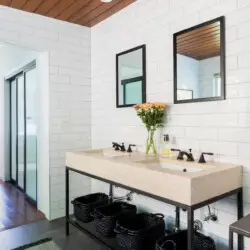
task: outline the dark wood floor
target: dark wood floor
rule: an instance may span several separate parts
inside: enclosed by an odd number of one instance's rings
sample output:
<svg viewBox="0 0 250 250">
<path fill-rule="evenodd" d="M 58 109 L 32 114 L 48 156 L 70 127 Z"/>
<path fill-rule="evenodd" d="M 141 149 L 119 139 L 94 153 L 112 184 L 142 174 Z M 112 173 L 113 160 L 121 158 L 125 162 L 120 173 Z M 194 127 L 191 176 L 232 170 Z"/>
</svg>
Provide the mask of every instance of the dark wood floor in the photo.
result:
<svg viewBox="0 0 250 250">
<path fill-rule="evenodd" d="M 29 223 L 45 219 L 45 216 L 26 200 L 24 194 L 10 183 L 7 183 L 0 180 L 0 231 L 15 227 Z"/>
<path fill-rule="evenodd" d="M 10 250 L 17 247 L 46 238 L 52 238 L 62 250 L 107 250 L 106 248 L 102 247 L 93 241 L 93 240 L 76 229 L 72 227 L 70 229 L 70 236 L 66 237 L 65 234 L 65 219 L 60 219 L 50 222 L 45 220 L 34 223 L 29 224 L 0 232 L 0 249 L 6 250 Z"/>
<path fill-rule="evenodd" d="M 50 222 L 45 219 L 45 216 L 26 200 L 24 194 L 10 183 L 7 183 L 0 180 L 0 250 L 8 250 L 46 238 L 52 238 L 62 250 L 106 250 L 106 249 L 97 244 L 91 239 L 76 229 L 71 226 L 71 235 L 68 237 L 65 236 L 65 219 L 60 219 Z"/>
</svg>

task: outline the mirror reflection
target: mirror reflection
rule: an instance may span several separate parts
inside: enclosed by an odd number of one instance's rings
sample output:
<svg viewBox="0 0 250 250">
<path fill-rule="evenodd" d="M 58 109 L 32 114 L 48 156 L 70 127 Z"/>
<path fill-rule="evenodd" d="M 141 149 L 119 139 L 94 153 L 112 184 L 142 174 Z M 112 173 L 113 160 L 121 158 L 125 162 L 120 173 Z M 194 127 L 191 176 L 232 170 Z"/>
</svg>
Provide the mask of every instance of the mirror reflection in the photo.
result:
<svg viewBox="0 0 250 250">
<path fill-rule="evenodd" d="M 121 53 L 117 55 L 117 107 L 126 107 L 141 103 L 146 102 L 146 92 L 145 94 L 146 89 L 145 85 L 146 83 L 145 68 L 145 45 L 143 45 Z"/>
<path fill-rule="evenodd" d="M 224 99 L 224 37 L 224 30 L 221 28 L 224 28 L 223 18 L 217 19 L 182 32 L 175 34 L 175 102 L 182 101 L 180 102 L 204 101 Z"/>
</svg>

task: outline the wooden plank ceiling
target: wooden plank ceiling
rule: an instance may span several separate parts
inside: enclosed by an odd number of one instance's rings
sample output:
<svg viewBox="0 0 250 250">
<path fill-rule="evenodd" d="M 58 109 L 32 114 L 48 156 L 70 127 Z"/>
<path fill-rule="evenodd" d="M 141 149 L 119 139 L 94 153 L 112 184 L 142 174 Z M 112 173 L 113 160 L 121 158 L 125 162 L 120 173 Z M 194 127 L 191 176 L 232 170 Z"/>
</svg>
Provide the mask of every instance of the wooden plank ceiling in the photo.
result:
<svg viewBox="0 0 250 250">
<path fill-rule="evenodd" d="M 0 0 L 0 5 L 3 5 L 22 10 L 46 16 L 57 19 L 74 23 L 85 26 L 92 27 L 97 24 L 136 1 L 137 0 L 113 0 L 108 3 L 103 2 L 100 0 Z"/>
<path fill-rule="evenodd" d="M 216 23 L 211 24 L 182 34 L 177 37 L 177 53 L 190 57 L 191 57 L 197 60 L 202 60 L 220 55 L 220 22 L 216 22 Z"/>
</svg>

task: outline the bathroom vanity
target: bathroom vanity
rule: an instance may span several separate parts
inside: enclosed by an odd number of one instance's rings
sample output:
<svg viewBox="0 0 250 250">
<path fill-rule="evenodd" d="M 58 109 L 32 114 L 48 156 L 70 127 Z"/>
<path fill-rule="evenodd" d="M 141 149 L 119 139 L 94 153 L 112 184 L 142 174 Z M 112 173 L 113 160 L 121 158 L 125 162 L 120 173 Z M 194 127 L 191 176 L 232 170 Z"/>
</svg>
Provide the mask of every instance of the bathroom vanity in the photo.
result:
<svg viewBox="0 0 250 250">
<path fill-rule="evenodd" d="M 187 212 L 188 238 L 188 250 L 191 250 L 193 245 L 192 239 L 194 223 L 194 210 L 198 209 L 224 198 L 236 194 L 237 196 L 238 219 L 243 216 L 242 186 L 242 167 L 236 165 L 212 162 L 203 164 L 192 162 L 173 160 L 152 156 L 148 156 L 142 153 L 136 152 L 131 153 L 116 151 L 110 148 L 106 149 L 98 149 L 67 153 L 66 158 L 66 234 L 69 235 L 69 223 L 83 231 L 97 241 L 103 244 L 110 249 L 119 249 L 112 240 L 100 237 L 96 234 L 91 226 L 82 224 L 71 218 L 69 214 L 69 171 L 73 171 L 110 184 L 110 189 L 109 194 L 112 200 L 113 194 L 113 186 L 121 187 L 139 194 L 176 206 L 176 221 L 178 227 L 179 225 L 179 210 L 184 208 Z M 239 237 L 238 250 L 243 249 L 243 238 Z"/>
</svg>

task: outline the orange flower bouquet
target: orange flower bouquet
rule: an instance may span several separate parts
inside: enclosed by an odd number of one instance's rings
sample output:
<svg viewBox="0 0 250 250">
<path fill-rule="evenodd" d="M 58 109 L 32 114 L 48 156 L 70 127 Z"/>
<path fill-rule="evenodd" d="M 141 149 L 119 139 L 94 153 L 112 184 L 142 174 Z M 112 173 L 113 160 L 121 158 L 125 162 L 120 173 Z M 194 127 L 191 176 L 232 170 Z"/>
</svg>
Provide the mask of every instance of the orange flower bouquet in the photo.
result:
<svg viewBox="0 0 250 250">
<path fill-rule="evenodd" d="M 138 104 L 134 106 L 138 116 L 140 117 L 148 132 L 148 136 L 146 144 L 146 153 L 147 155 L 152 148 L 153 153 L 157 155 L 157 151 L 155 146 L 154 137 L 155 131 L 159 128 L 160 128 L 164 126 L 164 118 L 165 110 L 167 106 L 166 104 L 158 103 L 146 103 L 142 104 Z"/>
</svg>

